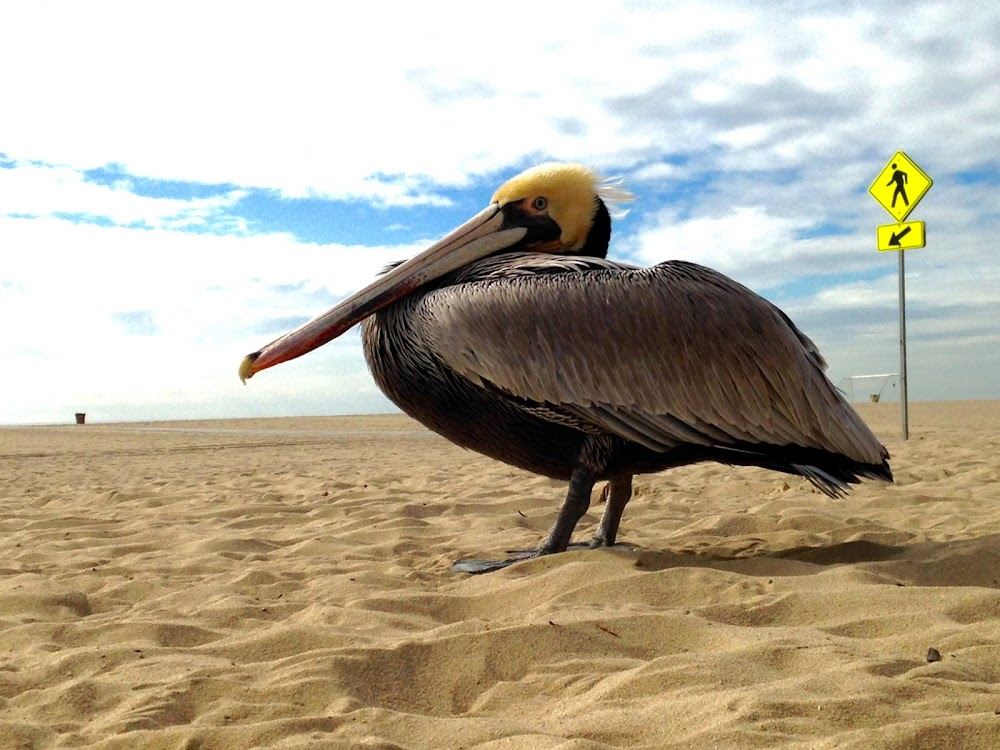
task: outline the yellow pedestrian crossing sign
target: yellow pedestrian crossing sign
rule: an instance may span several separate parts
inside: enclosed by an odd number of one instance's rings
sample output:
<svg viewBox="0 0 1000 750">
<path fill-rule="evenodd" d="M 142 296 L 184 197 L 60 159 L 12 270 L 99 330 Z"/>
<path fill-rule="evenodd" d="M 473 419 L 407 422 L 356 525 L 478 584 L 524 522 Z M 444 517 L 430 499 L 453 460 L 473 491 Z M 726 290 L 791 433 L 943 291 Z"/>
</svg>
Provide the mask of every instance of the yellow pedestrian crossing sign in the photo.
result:
<svg viewBox="0 0 1000 750">
<path fill-rule="evenodd" d="M 881 206 L 891 214 L 898 222 L 902 222 L 927 192 L 933 183 L 931 179 L 903 151 L 897 151 L 889 161 L 869 188 L 869 192 Z"/>
<path fill-rule="evenodd" d="M 877 246 L 879 251 L 889 251 L 922 248 L 926 245 L 925 224 L 922 220 L 904 223 L 877 226 Z"/>
</svg>

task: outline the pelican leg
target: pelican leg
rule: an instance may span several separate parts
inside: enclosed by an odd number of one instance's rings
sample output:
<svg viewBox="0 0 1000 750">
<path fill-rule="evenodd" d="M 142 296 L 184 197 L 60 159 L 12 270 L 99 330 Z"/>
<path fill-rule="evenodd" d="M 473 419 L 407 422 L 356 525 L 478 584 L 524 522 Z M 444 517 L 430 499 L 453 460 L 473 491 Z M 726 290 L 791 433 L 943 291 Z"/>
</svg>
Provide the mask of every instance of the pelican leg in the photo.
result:
<svg viewBox="0 0 1000 750">
<path fill-rule="evenodd" d="M 591 491 L 596 480 L 590 471 L 580 466 L 572 471 L 567 496 L 556 520 L 541 547 L 536 550 L 528 550 L 518 551 L 501 560 L 458 560 L 453 566 L 452 571 L 478 574 L 501 569 L 519 561 L 536 557 L 565 551 L 569 545 L 574 528 L 589 507 Z M 620 510 L 614 523 L 614 531 L 617 532 L 617 521 L 621 515 Z"/>
<path fill-rule="evenodd" d="M 596 480 L 589 471 L 581 467 L 576 467 L 571 475 L 566 499 L 554 524 L 538 552 L 539 555 L 551 554 L 565 551 L 569 545 L 573 531 L 579 521 L 586 512 L 590 504 L 590 497 Z"/>
<path fill-rule="evenodd" d="M 598 528 L 591 542 L 586 546 L 593 548 L 613 546 L 616 540 L 618 529 L 623 512 L 632 495 L 632 484 L 633 474 L 624 474 L 612 478 L 605 487 L 602 493 L 605 503 L 605 509 Z"/>
<path fill-rule="evenodd" d="M 614 546 L 620 521 L 625 507 L 632 495 L 632 474 L 613 477 L 602 489 L 600 502 L 606 506 L 598 528 L 591 541 L 570 543 L 566 549 L 574 551 Z M 530 552 L 532 550 L 511 550 L 516 553 Z"/>
</svg>

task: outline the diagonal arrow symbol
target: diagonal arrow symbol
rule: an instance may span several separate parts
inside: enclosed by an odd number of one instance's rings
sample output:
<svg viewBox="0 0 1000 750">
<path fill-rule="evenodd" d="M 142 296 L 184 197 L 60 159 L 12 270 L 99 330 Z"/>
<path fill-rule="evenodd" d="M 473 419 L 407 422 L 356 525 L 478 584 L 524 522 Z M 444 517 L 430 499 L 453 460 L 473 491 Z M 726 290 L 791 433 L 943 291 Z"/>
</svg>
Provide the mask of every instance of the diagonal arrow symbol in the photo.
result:
<svg viewBox="0 0 1000 750">
<path fill-rule="evenodd" d="M 900 240 L 910 232 L 912 228 L 908 226 L 900 232 L 898 234 L 894 232 L 891 236 L 888 244 L 891 246 L 900 246 Z"/>
</svg>

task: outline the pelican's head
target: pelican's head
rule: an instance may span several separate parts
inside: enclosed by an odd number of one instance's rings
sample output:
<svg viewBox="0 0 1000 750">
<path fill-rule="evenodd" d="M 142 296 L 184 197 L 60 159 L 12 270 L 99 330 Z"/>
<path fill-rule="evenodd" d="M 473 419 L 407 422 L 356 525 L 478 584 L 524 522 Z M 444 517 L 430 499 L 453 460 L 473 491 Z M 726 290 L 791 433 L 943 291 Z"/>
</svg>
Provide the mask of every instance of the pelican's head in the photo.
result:
<svg viewBox="0 0 1000 750">
<path fill-rule="evenodd" d="M 508 251 L 554 253 L 605 257 L 611 233 L 611 218 L 606 204 L 630 200 L 631 196 L 612 182 L 603 182 L 588 168 L 574 164 L 548 163 L 529 169 L 508 181 L 497 190 L 487 208 L 418 255 L 388 271 L 369 286 L 351 296 L 327 312 L 244 358 L 238 373 L 244 381 L 259 371 L 304 354 L 338 336 L 373 313 L 426 284 L 484 257 Z"/>
<path fill-rule="evenodd" d="M 528 169 L 502 185 L 493 196 L 492 202 L 504 213 L 506 226 L 523 226 L 529 231 L 519 248 L 530 251 L 605 257 L 611 233 L 611 219 L 606 203 L 626 201 L 631 197 L 612 183 L 600 180 L 591 169 L 578 164 L 548 163 Z"/>
</svg>

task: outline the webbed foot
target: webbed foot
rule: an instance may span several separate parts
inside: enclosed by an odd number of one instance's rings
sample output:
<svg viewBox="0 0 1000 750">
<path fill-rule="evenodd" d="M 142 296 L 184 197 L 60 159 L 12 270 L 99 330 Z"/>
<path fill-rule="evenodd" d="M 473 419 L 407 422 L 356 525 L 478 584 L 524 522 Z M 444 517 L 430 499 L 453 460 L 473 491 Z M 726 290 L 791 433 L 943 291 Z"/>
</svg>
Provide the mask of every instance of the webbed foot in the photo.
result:
<svg viewBox="0 0 1000 750">
<path fill-rule="evenodd" d="M 476 574 L 491 572 L 504 568 L 521 561 L 536 558 L 546 554 L 557 554 L 559 553 L 546 552 L 542 548 L 536 549 L 506 550 L 508 557 L 498 560 L 457 560 L 452 567 L 453 572 Z M 604 539 L 595 538 L 590 541 L 569 544 L 565 551 L 577 551 L 610 547 Z"/>
<path fill-rule="evenodd" d="M 451 571 L 459 573 L 480 574 L 496 571 L 518 562 L 540 556 L 539 550 L 520 550 L 518 551 L 511 551 L 508 557 L 498 560 L 458 560 L 454 564 Z"/>
</svg>

